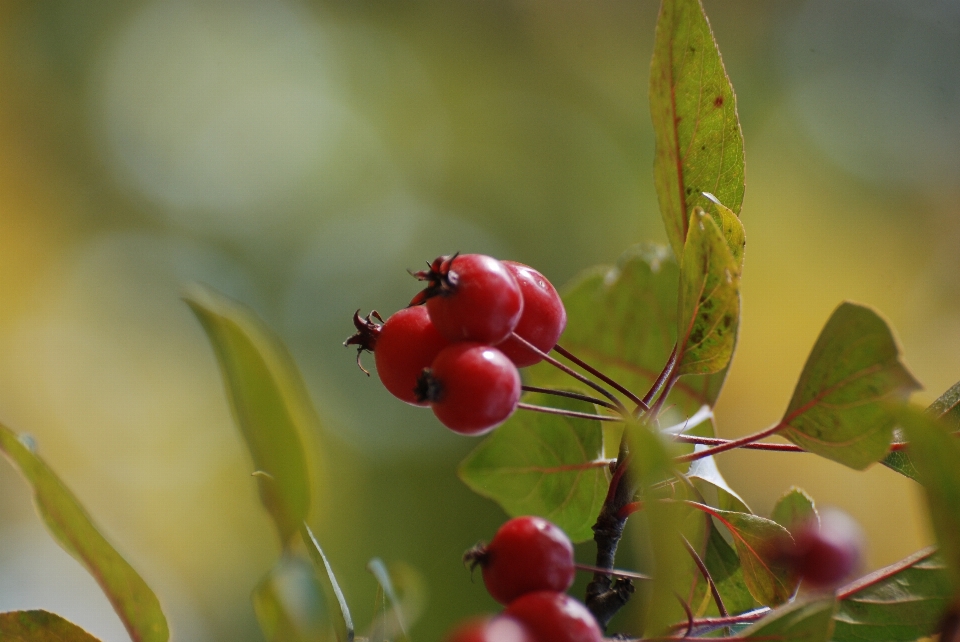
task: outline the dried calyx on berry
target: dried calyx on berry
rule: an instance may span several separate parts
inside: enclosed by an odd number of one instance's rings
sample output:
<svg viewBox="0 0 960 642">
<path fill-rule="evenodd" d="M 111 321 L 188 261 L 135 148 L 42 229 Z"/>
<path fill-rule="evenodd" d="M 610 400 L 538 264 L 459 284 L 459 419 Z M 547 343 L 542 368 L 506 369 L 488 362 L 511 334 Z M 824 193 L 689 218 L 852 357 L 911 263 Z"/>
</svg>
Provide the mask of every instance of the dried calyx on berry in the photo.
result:
<svg viewBox="0 0 960 642">
<path fill-rule="evenodd" d="M 459 252 L 452 255 L 443 255 L 427 263 L 428 269 L 410 273 L 417 279 L 428 283 L 427 287 L 419 293 L 410 301 L 409 305 L 413 306 L 422 304 L 432 297 L 449 294 L 456 290 L 459 278 L 457 272 L 450 270 L 453 261 L 459 254 Z"/>
<path fill-rule="evenodd" d="M 379 335 L 382 328 L 383 319 L 375 309 L 365 317 L 361 317 L 359 308 L 354 314 L 353 321 L 357 332 L 346 339 L 343 344 L 345 347 L 353 345 L 357 345 L 357 365 L 368 377 L 370 374 L 362 365 L 360 359 L 363 351 L 374 352 Z"/>
</svg>

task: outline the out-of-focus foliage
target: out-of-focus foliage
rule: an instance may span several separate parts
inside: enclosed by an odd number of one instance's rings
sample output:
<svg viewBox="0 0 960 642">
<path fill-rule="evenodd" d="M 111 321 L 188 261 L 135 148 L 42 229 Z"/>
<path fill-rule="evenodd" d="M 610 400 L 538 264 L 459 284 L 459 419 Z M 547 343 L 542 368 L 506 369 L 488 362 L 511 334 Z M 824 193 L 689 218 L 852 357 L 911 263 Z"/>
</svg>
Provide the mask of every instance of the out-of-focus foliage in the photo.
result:
<svg viewBox="0 0 960 642">
<path fill-rule="evenodd" d="M 399 405 L 361 374 L 341 344 L 357 307 L 391 313 L 417 290 L 404 270 L 448 251 L 483 251 L 533 264 L 559 286 L 590 265 L 614 262 L 625 247 L 642 240 L 666 241 L 653 188 L 654 139 L 645 100 L 657 3 L 220 3 L 144 1 L 87 4 L 42 0 L 0 5 L 0 412 L 4 423 L 36 435 L 48 460 L 158 593 L 179 640 L 260 640 L 248 593 L 276 557 L 269 519 L 262 513 L 207 340 L 179 296 L 184 282 L 201 281 L 251 305 L 286 341 L 334 438 L 326 446 L 335 487 L 313 488 L 315 527 L 360 622 L 369 622 L 377 582 L 363 569 L 369 558 L 403 559 L 424 570 L 432 598 L 411 636 L 430 640 L 465 613 L 496 608 L 458 567 L 461 553 L 504 519 L 502 511 L 455 480 L 454 466 L 476 443 L 448 435 L 428 413 Z M 751 232 L 743 281 L 742 333 L 716 419 L 721 436 L 738 436 L 777 421 L 825 317 L 845 297 L 883 309 L 898 330 L 910 368 L 935 393 L 955 382 L 960 343 L 960 272 L 956 145 L 960 125 L 957 11 L 950 2 L 783 0 L 766 3 L 704 1 L 736 93 L 748 151 L 742 218 Z M 717 457 L 726 478 L 760 514 L 767 514 L 783 488 L 797 482 L 823 503 L 840 504 L 866 526 L 872 567 L 896 560 L 927 542 L 911 481 L 875 466 L 862 476 L 809 456 L 767 458 L 740 452 Z M 126 635 L 92 579 L 45 537 L 30 504 L 30 491 L 7 466 L 0 471 L 0 609 L 55 610 L 107 642 Z"/>
</svg>

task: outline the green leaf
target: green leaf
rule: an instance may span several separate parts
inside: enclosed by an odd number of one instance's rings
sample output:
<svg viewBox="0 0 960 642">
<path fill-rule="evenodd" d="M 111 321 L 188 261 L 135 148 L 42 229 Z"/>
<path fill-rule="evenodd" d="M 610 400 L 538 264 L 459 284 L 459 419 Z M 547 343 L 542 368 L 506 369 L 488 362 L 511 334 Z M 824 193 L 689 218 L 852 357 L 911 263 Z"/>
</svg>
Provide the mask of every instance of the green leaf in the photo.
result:
<svg viewBox="0 0 960 642">
<path fill-rule="evenodd" d="M 796 527 L 812 522 L 819 524 L 819 517 L 813 499 L 803 490 L 797 487 L 791 487 L 776 503 L 771 514 L 771 519 L 793 533 Z"/>
<path fill-rule="evenodd" d="M 208 288 L 194 285 L 185 298 L 207 333 L 216 354 L 232 411 L 250 452 L 256 469 L 261 501 L 275 522 L 282 546 L 286 546 L 306 517 L 310 502 L 310 487 L 301 436 L 315 430 L 318 423 L 315 412 L 298 370 L 283 344 L 249 308 Z"/>
<path fill-rule="evenodd" d="M 101 587 L 116 611 L 134 642 L 165 642 L 169 637 L 168 626 L 157 597 L 139 575 L 102 535 L 78 500 L 41 458 L 15 432 L 0 424 L 0 448 L 33 488 L 35 504 L 49 531 L 64 550 L 79 560 Z"/>
<path fill-rule="evenodd" d="M 744 580 L 752 596 L 761 604 L 772 607 L 786 602 L 793 594 L 798 583 L 791 579 L 788 570 L 776 564 L 772 557 L 770 543 L 779 539 L 790 538 L 789 532 L 777 523 L 759 516 L 704 507 L 705 511 L 717 519 L 732 535 L 744 576 Z"/>
<path fill-rule="evenodd" d="M 392 563 L 389 568 L 378 558 L 373 558 L 366 567 L 376 578 L 379 586 L 377 602 L 382 608 L 375 619 L 368 637 L 371 641 L 381 639 L 409 641 L 408 630 L 420 615 L 425 603 L 425 583 L 422 575 L 409 565 L 402 563 Z M 384 597 L 389 601 L 391 608 L 387 612 Z"/>
<path fill-rule="evenodd" d="M 0 640 L 7 642 L 99 642 L 99 640 L 81 628 L 58 615 L 42 610 L 31 610 L 0 613 Z"/>
<path fill-rule="evenodd" d="M 927 413 L 934 417 L 944 420 L 953 431 L 960 431 L 960 381 L 949 389 L 927 408 Z M 918 472 L 909 455 L 907 450 L 890 451 L 881 462 L 885 466 L 919 482 Z"/>
<path fill-rule="evenodd" d="M 608 485 L 605 466 L 598 462 L 603 454 L 602 431 L 599 421 L 566 417 L 521 410 L 484 440 L 459 466 L 458 475 L 475 492 L 498 502 L 510 516 L 539 515 L 557 524 L 575 543 L 593 538 L 592 526 L 603 503 Z M 568 398 L 531 393 L 523 399 L 531 403 L 582 412 L 597 412 L 592 404 Z"/>
<path fill-rule="evenodd" d="M 693 562 L 683 544 L 680 534 L 690 535 L 688 525 L 704 524 L 705 520 L 694 512 L 689 504 L 682 502 L 652 500 L 659 495 L 656 490 L 662 482 L 675 476 L 673 452 L 677 444 L 665 441 L 663 436 L 653 432 L 644 424 L 629 424 L 626 429 L 631 458 L 630 471 L 633 480 L 639 487 L 639 496 L 645 498 L 644 510 L 640 513 L 646 521 L 647 544 L 653 563 L 652 579 L 644 588 L 650 590 L 644 605 L 644 630 L 646 635 L 659 635 L 667 631 L 670 625 L 684 614 L 676 596 L 688 598 L 693 586 L 692 576 Z M 694 535 L 691 543 L 698 551 L 702 548 Z"/>
<path fill-rule="evenodd" d="M 960 443 L 945 423 L 916 408 L 904 407 L 898 410 L 898 422 L 910 444 L 910 455 L 919 473 L 919 480 L 924 487 L 931 520 L 956 593 L 960 596 Z"/>
<path fill-rule="evenodd" d="M 355 635 L 355 631 L 350 611 L 348 605 L 331 566 L 318 541 L 307 524 L 303 522 L 299 530 L 303 542 L 315 566 L 318 570 L 322 569 L 328 581 L 329 591 L 325 590 L 325 594 L 329 596 L 329 592 L 332 592 L 335 599 L 337 608 L 341 616 L 336 625 L 337 640 L 341 642 L 353 642 Z"/>
<path fill-rule="evenodd" d="M 858 470 L 883 458 L 889 449 L 895 421 L 894 412 L 885 402 L 904 399 L 920 386 L 900 360 L 900 349 L 886 321 L 870 308 L 846 301 L 836 309 L 822 331 L 807 361 L 782 422 L 783 428 L 781 434 L 805 449 Z"/>
<path fill-rule="evenodd" d="M 616 267 L 591 269 L 564 291 L 563 298 L 569 321 L 560 342 L 566 348 L 641 396 L 650 388 L 662 370 L 677 340 L 677 325 L 679 266 L 665 247 L 648 244 L 634 247 L 622 256 Z M 719 395 L 726 371 L 713 375 L 684 377 L 677 383 L 667 401 L 682 416 L 664 419 L 668 423 L 678 423 L 697 412 L 704 405 L 712 406 Z M 546 387 L 566 387 L 592 393 L 594 392 L 545 362 L 527 369 L 531 384 Z"/>
<path fill-rule="evenodd" d="M 753 609 L 758 605 L 747 586 L 739 559 L 735 551 L 724 539 L 719 529 L 714 527 L 710 533 L 704 561 L 717 587 L 725 606 L 731 614 L 737 614 Z"/>
<path fill-rule="evenodd" d="M 731 253 L 721 230 L 713 219 L 699 208 L 691 216 L 690 228 L 682 254 L 678 310 L 678 363 L 675 371 L 678 375 L 689 374 L 712 374 L 720 371 L 728 365 L 733 353 L 739 321 L 740 307 L 739 287 L 740 283 L 740 271 L 738 262 Z"/>
<path fill-rule="evenodd" d="M 312 565 L 298 557 L 285 552 L 273 567 L 254 589 L 251 596 L 256 616 L 267 642 L 312 642 L 326 639 L 329 626 L 328 614 L 325 609 L 323 591 L 316 579 Z"/>
<path fill-rule="evenodd" d="M 743 226 L 736 213 L 721 203 L 717 197 L 708 192 L 704 192 L 703 196 L 712 203 L 712 208 L 707 209 L 721 230 L 731 252 L 738 266 L 742 268 L 745 245 L 745 234 Z"/>
<path fill-rule="evenodd" d="M 808 601 L 799 600 L 775 610 L 739 634 L 746 639 L 774 639 L 786 642 L 826 642 L 830 640 L 834 625 L 833 615 L 837 607 L 837 603 L 833 594 Z"/>
<path fill-rule="evenodd" d="M 707 505 L 716 508 L 728 511 L 747 513 L 753 513 L 741 497 L 729 486 L 717 467 L 713 457 L 709 456 L 693 461 L 687 475 Z M 702 449 L 706 447 L 699 445 L 697 449 Z"/>
<path fill-rule="evenodd" d="M 956 430 L 960 430 L 960 381 L 954 385 L 942 395 L 928 408 L 928 412 L 933 416 L 942 419 L 950 425 L 951 429 Z"/>
<path fill-rule="evenodd" d="M 650 79 L 650 106 L 656 139 L 655 182 L 662 215 L 670 243 L 678 257 L 682 255 L 690 213 L 696 206 L 709 210 L 709 202 L 702 192 L 710 192 L 736 214 L 740 212 L 744 190 L 743 140 L 737 115 L 734 93 L 725 71 L 709 25 L 698 0 L 663 0 L 657 25 Z"/>
<path fill-rule="evenodd" d="M 841 589 L 838 594 L 840 599 L 839 608 L 835 616 L 834 642 L 908 642 L 929 636 L 934 633 L 950 601 L 952 592 L 948 574 L 941 557 L 931 547 L 912 555 L 897 563 L 879 570 Z"/>
</svg>

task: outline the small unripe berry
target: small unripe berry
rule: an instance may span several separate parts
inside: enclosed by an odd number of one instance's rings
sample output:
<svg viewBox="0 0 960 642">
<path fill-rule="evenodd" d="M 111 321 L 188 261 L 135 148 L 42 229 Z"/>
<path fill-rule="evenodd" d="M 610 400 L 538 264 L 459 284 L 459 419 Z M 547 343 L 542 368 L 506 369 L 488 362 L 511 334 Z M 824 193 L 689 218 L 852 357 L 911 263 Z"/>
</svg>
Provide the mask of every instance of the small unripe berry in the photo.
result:
<svg viewBox="0 0 960 642">
<path fill-rule="evenodd" d="M 523 516 L 511 519 L 502 525 L 488 545 L 480 545 L 465 554 L 464 561 L 481 566 L 485 586 L 492 597 L 499 602 L 506 605 L 522 595 L 538 591 L 565 592 L 574 580 L 575 572 L 572 543 L 561 529 L 547 520 L 537 516 Z"/>
<path fill-rule="evenodd" d="M 536 642 L 602 642 L 603 634 L 594 617 L 582 603 L 564 593 L 543 591 L 527 594 L 515 600 L 504 610 L 504 614 L 516 619 L 531 633 Z"/>
<path fill-rule="evenodd" d="M 850 577 L 860 564 L 861 556 L 862 536 L 858 525 L 845 513 L 835 510 L 829 510 L 822 513 L 819 526 L 815 520 L 794 528 L 792 540 L 784 540 L 776 543 L 774 557 L 778 563 L 784 564 L 801 581 L 803 586 L 817 590 L 834 588 Z"/>
</svg>

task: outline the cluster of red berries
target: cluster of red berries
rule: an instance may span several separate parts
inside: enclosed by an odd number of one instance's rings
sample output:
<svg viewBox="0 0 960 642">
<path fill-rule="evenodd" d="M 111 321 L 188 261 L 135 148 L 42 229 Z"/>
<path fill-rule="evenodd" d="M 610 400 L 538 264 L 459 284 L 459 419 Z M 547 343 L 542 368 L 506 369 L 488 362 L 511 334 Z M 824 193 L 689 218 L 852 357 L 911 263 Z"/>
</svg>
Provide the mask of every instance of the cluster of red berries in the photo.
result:
<svg viewBox="0 0 960 642">
<path fill-rule="evenodd" d="M 511 519 L 500 528 L 489 544 L 481 544 L 467 552 L 464 561 L 481 567 L 484 583 L 491 596 L 506 607 L 500 615 L 487 619 L 473 619 L 461 625 L 445 638 L 445 642 L 601 642 L 603 634 L 595 619 L 583 604 L 564 593 L 573 582 L 575 571 L 572 544 L 564 532 L 557 526 L 542 518 L 527 516 Z"/>
<path fill-rule="evenodd" d="M 544 276 L 527 265 L 476 254 L 440 256 L 424 270 L 413 274 L 428 286 L 414 297 L 409 306 L 384 321 L 375 310 L 364 319 L 357 310 L 353 320 L 358 331 L 344 343 L 358 346 L 358 357 L 365 349 L 374 353 L 377 372 L 386 389 L 399 399 L 413 405 L 430 406 L 441 423 L 457 433 L 476 435 L 489 431 L 507 419 L 516 408 L 522 388 L 518 368 L 536 364 L 555 345 L 566 324 L 566 314 L 556 290 Z"/>
</svg>

